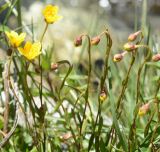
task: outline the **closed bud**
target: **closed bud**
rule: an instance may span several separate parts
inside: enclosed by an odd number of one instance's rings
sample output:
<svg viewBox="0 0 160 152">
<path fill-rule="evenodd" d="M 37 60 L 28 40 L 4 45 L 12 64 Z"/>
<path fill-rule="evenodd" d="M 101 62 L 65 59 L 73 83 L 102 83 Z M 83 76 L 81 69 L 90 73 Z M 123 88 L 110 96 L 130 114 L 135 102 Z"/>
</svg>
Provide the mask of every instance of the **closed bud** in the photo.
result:
<svg viewBox="0 0 160 152">
<path fill-rule="evenodd" d="M 136 40 L 137 36 L 141 33 L 141 31 L 137 31 L 137 32 L 130 34 L 128 38 L 128 41 L 132 41 Z"/>
<path fill-rule="evenodd" d="M 35 71 L 36 73 L 40 73 L 40 67 L 36 65 L 35 67 Z"/>
<path fill-rule="evenodd" d="M 10 48 L 7 50 L 7 55 L 10 56 L 11 56 L 13 50 Z"/>
<path fill-rule="evenodd" d="M 104 92 L 103 90 L 100 94 L 99 98 L 101 102 L 105 101 L 105 100 L 107 97 L 105 90 Z"/>
<path fill-rule="evenodd" d="M 123 55 L 121 54 L 115 54 L 113 60 L 115 62 L 119 62 L 123 59 Z"/>
<path fill-rule="evenodd" d="M 94 37 L 91 39 L 91 45 L 98 45 L 100 41 L 100 37 L 98 36 Z"/>
<path fill-rule="evenodd" d="M 82 45 L 82 36 L 80 36 L 76 38 L 74 42 L 74 45 L 77 47 L 81 45 Z"/>
<path fill-rule="evenodd" d="M 123 48 L 125 48 L 123 49 L 127 51 L 130 52 L 136 49 L 137 48 L 136 45 L 130 43 L 125 43 L 127 44 L 124 44 Z"/>
<path fill-rule="evenodd" d="M 145 115 L 149 110 L 150 107 L 150 103 L 147 103 L 143 105 L 139 108 L 138 115 L 141 116 Z"/>
<path fill-rule="evenodd" d="M 63 140 L 67 140 L 72 137 L 72 134 L 71 133 L 67 133 L 59 137 Z"/>
<path fill-rule="evenodd" d="M 58 64 L 56 63 L 51 63 L 51 70 L 57 70 L 58 68 Z"/>
<path fill-rule="evenodd" d="M 152 57 L 152 61 L 156 62 L 159 61 L 160 61 L 160 54 L 157 54 Z"/>
</svg>

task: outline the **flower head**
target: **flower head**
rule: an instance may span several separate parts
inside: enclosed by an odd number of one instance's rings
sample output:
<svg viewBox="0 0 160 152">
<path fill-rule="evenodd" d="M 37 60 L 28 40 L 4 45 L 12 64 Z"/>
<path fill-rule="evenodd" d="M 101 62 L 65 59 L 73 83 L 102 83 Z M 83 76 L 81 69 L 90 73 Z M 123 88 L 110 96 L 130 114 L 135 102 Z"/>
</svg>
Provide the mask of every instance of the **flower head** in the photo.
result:
<svg viewBox="0 0 160 152">
<path fill-rule="evenodd" d="M 23 33 L 19 34 L 14 31 L 8 32 L 7 30 L 5 33 L 8 39 L 10 44 L 11 44 L 11 46 L 16 48 L 19 47 L 24 40 L 26 36 L 26 33 Z"/>
<path fill-rule="evenodd" d="M 27 41 L 24 47 L 25 48 L 20 48 L 22 47 L 18 48 L 19 52 L 29 60 L 31 60 L 35 58 L 36 57 L 41 54 L 41 43 L 40 42 L 36 42 L 32 44 L 32 43 L 28 41 L 28 43 Z"/>
<path fill-rule="evenodd" d="M 59 10 L 58 6 L 52 5 L 48 5 L 44 8 L 43 13 L 44 17 L 46 22 L 49 24 L 51 24 L 61 19 L 63 17 L 56 14 L 58 14 L 58 10 Z"/>
<path fill-rule="evenodd" d="M 119 62 L 123 59 L 123 55 L 121 54 L 115 54 L 113 58 L 114 63 L 115 62 Z"/>
<path fill-rule="evenodd" d="M 58 68 L 58 63 L 51 63 L 51 70 L 57 70 Z"/>
<path fill-rule="evenodd" d="M 100 101 L 102 102 L 106 100 L 107 96 L 106 92 L 104 90 L 102 91 L 101 92 L 99 96 Z"/>
<path fill-rule="evenodd" d="M 160 54 L 155 54 L 157 55 L 152 56 L 152 61 L 154 61 L 155 62 L 160 61 Z"/>
<path fill-rule="evenodd" d="M 137 36 L 141 33 L 142 35 L 142 32 L 141 31 L 137 31 L 137 32 L 130 34 L 128 38 L 128 41 L 132 41 L 136 40 Z"/>
<path fill-rule="evenodd" d="M 77 47 L 81 45 L 82 45 L 82 35 L 77 37 L 76 38 L 74 42 L 74 45 Z"/>
<path fill-rule="evenodd" d="M 138 48 L 137 47 L 137 46 L 133 44 L 129 43 L 125 43 L 127 44 L 124 44 L 123 48 L 125 49 L 123 50 L 130 52 Z"/>
<path fill-rule="evenodd" d="M 91 44 L 94 45 L 98 45 L 100 41 L 100 36 L 95 36 L 97 37 L 93 37 L 91 40 Z"/>
<path fill-rule="evenodd" d="M 150 107 L 150 103 L 147 103 L 143 105 L 139 108 L 138 115 L 141 116 L 145 115 L 149 110 Z"/>
</svg>

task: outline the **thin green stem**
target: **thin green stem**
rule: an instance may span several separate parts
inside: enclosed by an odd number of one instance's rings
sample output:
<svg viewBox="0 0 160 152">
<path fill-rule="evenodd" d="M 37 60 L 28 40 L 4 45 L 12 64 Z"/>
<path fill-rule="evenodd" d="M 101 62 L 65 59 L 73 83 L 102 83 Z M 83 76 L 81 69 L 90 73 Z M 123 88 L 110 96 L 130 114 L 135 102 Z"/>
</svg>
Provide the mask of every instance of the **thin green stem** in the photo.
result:
<svg viewBox="0 0 160 152">
<path fill-rule="evenodd" d="M 41 108 L 43 105 L 42 97 L 43 91 L 43 71 L 41 63 L 41 56 L 39 56 L 39 60 L 40 74 L 40 80 L 41 84 L 40 82 L 40 88 L 39 86 L 40 90 L 40 94 Z M 48 27 L 48 26 L 47 22 L 43 33 L 41 37 L 40 41 L 42 44 L 43 39 Z M 42 48 L 41 49 L 42 51 Z"/>
<path fill-rule="evenodd" d="M 149 47 L 145 45 L 137 45 L 137 48 L 145 48 L 147 49 L 147 53 L 144 59 L 144 60 L 140 66 L 138 70 L 137 79 L 137 85 L 136 92 L 137 90 L 136 97 L 136 106 L 135 108 L 139 107 L 138 106 L 140 93 L 140 83 L 141 73 L 144 66 L 146 62 L 150 59 L 151 53 L 151 51 Z M 132 125 L 131 125 L 128 141 L 128 146 L 129 144 L 128 149 L 130 151 L 132 151 L 132 144 L 133 146 L 135 141 L 134 141 L 136 130 L 136 126 L 135 128 L 136 124 L 136 120 L 138 113 L 139 112 L 135 112 L 135 113 Z M 132 143 L 130 142 L 131 140 L 132 142 Z"/>
<path fill-rule="evenodd" d="M 90 86 L 91 72 L 92 67 L 91 62 L 91 41 L 90 36 L 86 34 L 87 35 L 82 35 L 85 36 L 87 38 L 88 42 L 88 63 L 89 61 L 88 66 L 88 75 L 87 86 L 87 90 L 86 88 L 84 99 L 85 97 L 85 105 L 83 113 L 82 120 L 80 126 L 80 130 L 79 134 L 80 140 L 79 147 L 79 151 L 81 151 L 81 140 L 82 136 L 81 138 L 82 134 L 82 129 L 85 118 L 85 117 L 87 106 L 89 103 L 88 104 L 89 90 Z"/>
</svg>

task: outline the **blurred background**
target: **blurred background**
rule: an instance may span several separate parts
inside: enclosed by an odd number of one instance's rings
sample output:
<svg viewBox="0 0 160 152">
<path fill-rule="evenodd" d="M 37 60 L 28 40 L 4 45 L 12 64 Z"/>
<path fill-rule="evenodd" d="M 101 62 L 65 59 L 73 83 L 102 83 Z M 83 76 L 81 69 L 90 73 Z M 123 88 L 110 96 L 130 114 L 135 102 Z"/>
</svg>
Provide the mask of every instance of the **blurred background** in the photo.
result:
<svg viewBox="0 0 160 152">
<path fill-rule="evenodd" d="M 23 23 L 22 28 L 27 31 L 31 33 L 31 28 L 35 29 L 34 30 L 34 35 L 35 39 L 39 38 L 44 27 L 44 24 L 42 14 L 42 10 L 46 4 L 52 3 L 60 7 L 59 14 L 63 15 L 63 19 L 53 25 L 50 25 L 48 32 L 45 37 L 44 44 L 45 44 L 44 48 L 53 47 L 55 51 L 54 54 L 55 59 L 59 60 L 63 59 L 67 59 L 73 62 L 79 61 L 79 56 L 82 56 L 82 50 L 74 47 L 73 42 L 75 37 L 83 33 L 89 33 L 92 37 L 102 32 L 106 26 L 111 33 L 113 40 L 113 52 L 121 50 L 122 46 L 127 39 L 128 34 L 141 29 L 146 36 L 150 30 L 150 37 L 155 43 L 159 41 L 160 29 L 160 0 L 35 0 L 21 0 L 22 8 L 21 9 Z M 18 25 L 16 17 L 16 12 L 13 11 L 13 16 L 9 18 L 8 23 L 11 29 L 17 29 Z M 101 48 L 97 47 L 93 49 L 95 50 L 95 58 L 99 58 L 101 55 Z M 1 23 L 3 23 L 7 10 L 4 10 L 0 18 Z M 8 0 L 0 0 L 1 4 L 10 1 Z M 15 3 L 12 0 L 11 3 Z"/>
</svg>

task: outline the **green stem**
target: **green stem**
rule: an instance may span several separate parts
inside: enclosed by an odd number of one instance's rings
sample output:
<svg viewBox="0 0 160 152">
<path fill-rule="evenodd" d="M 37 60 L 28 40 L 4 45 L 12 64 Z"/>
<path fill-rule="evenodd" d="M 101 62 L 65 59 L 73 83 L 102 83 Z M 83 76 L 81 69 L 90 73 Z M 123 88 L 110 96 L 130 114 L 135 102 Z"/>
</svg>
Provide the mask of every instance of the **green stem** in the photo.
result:
<svg viewBox="0 0 160 152">
<path fill-rule="evenodd" d="M 103 71 L 103 74 L 101 78 L 100 89 L 100 91 L 104 90 L 105 82 L 105 81 L 108 76 L 108 70 L 109 66 L 108 65 L 109 57 L 112 45 L 112 40 L 108 31 L 107 29 L 106 31 L 105 31 L 101 34 L 100 35 L 101 37 L 104 33 L 105 34 L 107 41 L 106 50 L 105 59 L 105 63 Z"/>
<path fill-rule="evenodd" d="M 138 107 L 140 92 L 140 79 L 142 70 L 146 62 L 150 59 L 151 53 L 151 51 L 149 47 L 145 45 L 137 45 L 137 48 L 146 48 L 148 52 L 147 53 L 142 64 L 140 66 L 138 70 L 137 83 L 137 87 L 136 91 L 137 89 L 136 98 L 136 108 Z M 128 145 L 128 150 L 130 151 L 132 150 L 132 146 L 134 143 L 134 139 L 136 131 L 136 120 L 138 113 L 138 111 L 136 112 L 135 113 L 132 125 L 131 126 L 129 136 L 128 143 L 129 147 Z M 132 143 L 130 142 L 131 140 L 132 142 Z"/>
<path fill-rule="evenodd" d="M 130 73 L 132 68 L 135 61 L 135 56 L 132 52 L 132 58 L 128 71 L 126 76 L 124 80 L 123 81 L 123 86 L 120 94 L 118 99 L 117 104 L 116 112 L 118 112 L 120 105 L 121 102 L 124 96 L 125 91 L 127 87 L 128 82 Z"/>
<path fill-rule="evenodd" d="M 80 126 L 80 130 L 79 134 L 80 140 L 79 147 L 79 151 L 81 151 L 81 140 L 82 136 L 81 138 L 82 134 L 82 129 L 85 118 L 85 117 L 87 106 L 89 103 L 88 104 L 89 90 L 90 85 L 91 73 L 92 66 L 91 63 L 91 41 L 90 36 L 86 34 L 87 35 L 82 35 L 85 36 L 87 38 L 88 42 L 88 60 L 89 64 L 88 69 L 88 75 L 87 86 L 87 90 L 86 88 L 84 99 L 85 97 L 85 105 L 83 113 L 82 120 Z"/>
<path fill-rule="evenodd" d="M 41 81 L 40 86 L 40 94 L 41 108 L 43 104 L 42 98 L 43 90 L 43 71 L 41 63 L 41 56 L 39 56 L 39 60 L 40 74 L 40 83 Z M 42 44 L 43 39 L 48 27 L 48 26 L 47 22 L 43 33 L 41 37 L 40 41 Z M 42 47 L 41 48 L 42 50 Z"/>
</svg>

